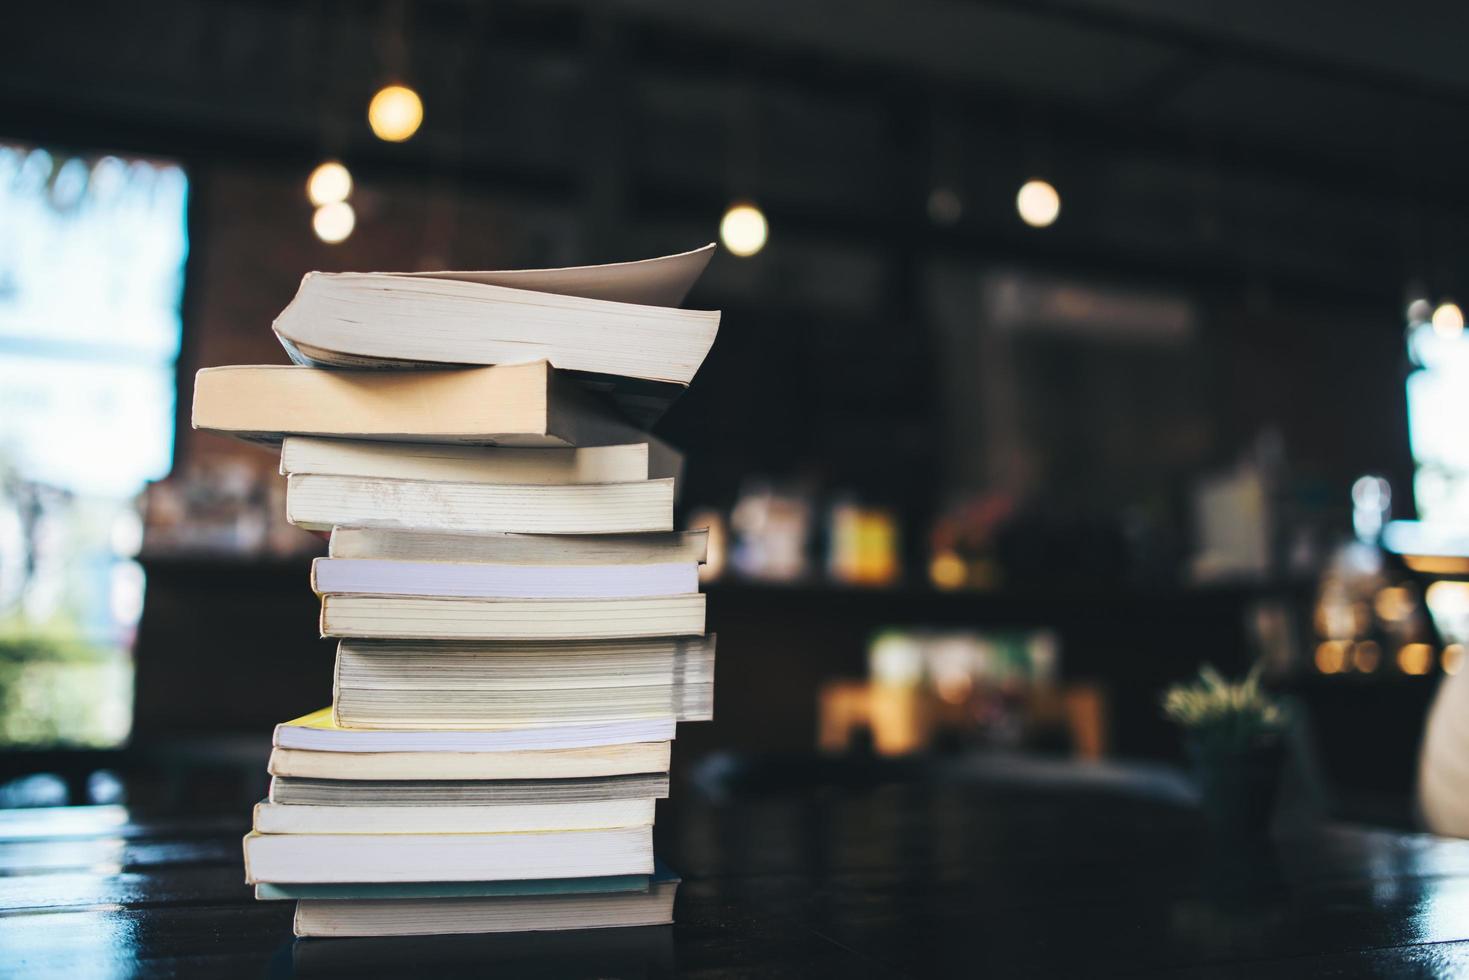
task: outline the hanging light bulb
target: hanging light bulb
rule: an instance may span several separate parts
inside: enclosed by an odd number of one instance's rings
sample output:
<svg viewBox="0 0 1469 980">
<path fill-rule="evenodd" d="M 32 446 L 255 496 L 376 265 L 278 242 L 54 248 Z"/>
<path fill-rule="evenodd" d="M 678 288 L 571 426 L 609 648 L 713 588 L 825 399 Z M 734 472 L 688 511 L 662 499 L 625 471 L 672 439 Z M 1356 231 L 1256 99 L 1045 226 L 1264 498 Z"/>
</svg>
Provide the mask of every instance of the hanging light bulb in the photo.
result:
<svg viewBox="0 0 1469 980">
<path fill-rule="evenodd" d="M 1446 300 L 1436 308 L 1432 315 L 1431 322 L 1435 335 L 1443 339 L 1450 340 L 1459 337 L 1464 329 L 1464 316 L 1459 306 L 1452 302 Z"/>
<path fill-rule="evenodd" d="M 339 201 L 319 206 L 314 213 L 312 221 L 313 232 L 324 242 L 331 244 L 340 243 L 350 236 L 355 226 L 355 213 L 351 205 L 343 201 Z"/>
<path fill-rule="evenodd" d="M 750 257 L 762 250 L 768 238 L 768 224 L 762 211 L 754 203 L 735 203 L 728 208 L 721 221 L 720 236 L 725 247 L 734 255 L 740 257 Z"/>
<path fill-rule="evenodd" d="M 336 161 L 326 161 L 317 166 L 312 172 L 307 181 L 307 197 L 315 207 L 345 201 L 351 194 L 353 187 L 353 180 L 350 173 L 344 165 Z"/>
<path fill-rule="evenodd" d="M 1038 179 L 1033 179 L 1026 182 L 1017 193 L 1016 206 L 1020 217 L 1029 226 L 1039 228 L 1048 227 L 1057 220 L 1061 205 L 1059 195 L 1055 187 L 1046 181 Z"/>
<path fill-rule="evenodd" d="M 405 86 L 396 84 L 386 86 L 378 91 L 371 100 L 368 110 L 368 120 L 373 133 L 380 139 L 390 142 L 402 142 L 413 136 L 420 127 L 423 117 L 423 107 L 421 99 L 415 91 Z"/>
</svg>

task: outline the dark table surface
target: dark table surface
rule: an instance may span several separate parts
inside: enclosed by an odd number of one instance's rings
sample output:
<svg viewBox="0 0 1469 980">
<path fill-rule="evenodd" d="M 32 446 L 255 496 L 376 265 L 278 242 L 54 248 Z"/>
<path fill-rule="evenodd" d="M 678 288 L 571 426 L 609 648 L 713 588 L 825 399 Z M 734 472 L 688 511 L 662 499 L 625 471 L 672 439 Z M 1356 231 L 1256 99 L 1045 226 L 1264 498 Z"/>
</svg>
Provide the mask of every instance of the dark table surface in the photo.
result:
<svg viewBox="0 0 1469 980">
<path fill-rule="evenodd" d="M 557 933 L 412 939 L 291 940 L 289 903 L 255 901 L 243 883 L 239 841 L 249 815 L 152 819 L 111 807 L 0 812 L 0 976 L 533 976 L 891 976 L 1130 975 L 1275 977 L 1456 974 L 1469 972 L 1469 842 L 1334 824 L 1296 828 L 1262 850 L 1210 847 L 1188 793 L 1165 771 L 1021 763 L 891 781 L 784 777 L 709 793 L 692 786 L 659 813 L 658 852 L 684 874 L 673 927 Z"/>
</svg>

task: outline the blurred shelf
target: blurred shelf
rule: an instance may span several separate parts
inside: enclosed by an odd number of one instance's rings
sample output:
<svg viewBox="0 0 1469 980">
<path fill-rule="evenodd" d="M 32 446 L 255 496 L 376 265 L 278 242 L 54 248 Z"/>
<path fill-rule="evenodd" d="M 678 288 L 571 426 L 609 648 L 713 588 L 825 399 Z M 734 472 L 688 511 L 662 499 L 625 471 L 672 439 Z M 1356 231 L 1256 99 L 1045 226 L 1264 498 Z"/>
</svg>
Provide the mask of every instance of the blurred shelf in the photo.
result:
<svg viewBox="0 0 1469 980">
<path fill-rule="evenodd" d="M 1294 598 L 1309 595 L 1316 583 L 1311 579 L 1280 580 L 1267 582 L 1135 587 L 1108 582 L 1089 586 L 1071 582 L 1042 587 L 988 590 L 974 589 L 941 590 L 925 584 L 905 583 L 889 586 L 863 586 L 816 579 L 785 583 L 736 578 L 724 578 L 701 584 L 701 589 L 712 597 L 727 597 L 735 601 L 751 600 L 840 602 L 854 600 L 888 605 L 907 604 L 976 607 L 1034 606 L 1047 603 L 1071 605 L 1206 603 L 1250 601 L 1275 598 Z M 225 577 L 276 583 L 300 582 L 296 577 L 308 573 L 312 559 L 321 555 L 189 554 L 144 554 L 138 559 L 147 571 L 174 578 Z"/>
<path fill-rule="evenodd" d="M 710 597 L 727 597 L 733 600 L 840 602 L 872 603 L 877 606 L 918 605 L 939 608 L 1033 608 L 1046 606 L 1183 605 L 1238 603 L 1270 599 L 1295 599 L 1310 596 L 1316 582 L 1307 579 L 1269 582 L 1165 587 L 1118 586 L 1114 583 L 1087 585 L 1061 582 L 1053 586 L 989 590 L 972 589 L 942 590 L 921 584 L 901 584 L 893 586 L 863 586 L 817 581 L 775 583 L 723 578 L 700 586 Z"/>
</svg>

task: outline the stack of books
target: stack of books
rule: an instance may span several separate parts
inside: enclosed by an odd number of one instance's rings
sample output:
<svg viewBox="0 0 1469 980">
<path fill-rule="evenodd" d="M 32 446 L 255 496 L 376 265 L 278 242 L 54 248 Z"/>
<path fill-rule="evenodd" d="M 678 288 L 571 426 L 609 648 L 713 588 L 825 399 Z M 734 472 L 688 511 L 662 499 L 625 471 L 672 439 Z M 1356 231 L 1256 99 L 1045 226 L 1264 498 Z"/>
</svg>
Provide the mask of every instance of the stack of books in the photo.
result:
<svg viewBox="0 0 1469 980">
<path fill-rule="evenodd" d="M 299 936 L 414 935 L 669 923 L 677 878 L 653 862 L 654 801 L 666 796 L 675 723 L 712 718 L 714 654 L 697 573 L 707 548 L 705 532 L 672 530 L 679 457 L 645 428 L 691 380 L 713 342 L 719 314 L 677 308 L 712 254 L 712 246 L 676 256 L 611 266 L 493 273 L 311 274 L 273 327 L 297 366 L 236 366 L 199 371 L 193 407 L 194 426 L 280 446 L 289 521 L 330 535 L 329 556 L 314 560 L 310 582 L 321 599 L 321 634 L 338 640 L 331 707 L 277 726 L 269 768 L 271 783 L 244 844 L 246 875 L 260 899 L 295 900 Z"/>
</svg>

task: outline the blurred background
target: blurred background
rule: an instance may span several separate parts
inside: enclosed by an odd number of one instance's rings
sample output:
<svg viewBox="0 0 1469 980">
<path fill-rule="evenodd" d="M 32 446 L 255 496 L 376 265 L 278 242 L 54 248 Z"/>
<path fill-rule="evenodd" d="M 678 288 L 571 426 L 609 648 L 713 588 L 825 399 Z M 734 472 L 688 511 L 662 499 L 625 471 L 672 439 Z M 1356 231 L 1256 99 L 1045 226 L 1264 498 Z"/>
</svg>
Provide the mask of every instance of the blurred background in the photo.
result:
<svg viewBox="0 0 1469 980">
<path fill-rule="evenodd" d="M 0 14 L 0 806 L 123 801 L 162 808 L 236 809 L 261 797 L 271 725 L 328 703 L 333 644 L 318 640 L 306 565 L 323 543 L 285 524 L 274 455 L 188 428 L 193 372 L 213 364 L 286 362 L 269 326 L 306 271 L 518 268 L 627 260 L 723 242 L 688 306 L 724 310 L 722 333 L 697 380 L 656 429 L 689 455 L 679 520 L 716 531 L 705 586 L 721 647 L 716 722 L 681 729 L 675 759 L 681 777 L 820 754 L 834 766 L 886 771 L 1015 753 L 1176 763 L 1182 750 L 1159 710 L 1162 689 L 1209 662 L 1237 674 L 1256 662 L 1303 710 L 1308 787 L 1324 809 L 1341 816 L 1409 826 L 1417 748 L 1434 688 L 1461 667 L 1469 621 L 1469 400 L 1469 342 L 1455 297 L 1468 296 L 1464 12 L 1449 4 L 1394 16 L 1301 3 L 1092 0 L 626 2 L 161 0 L 151 4 L 25 4 Z"/>
</svg>

